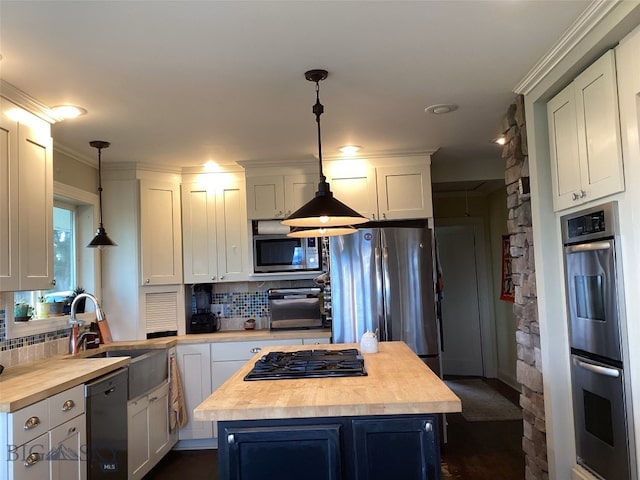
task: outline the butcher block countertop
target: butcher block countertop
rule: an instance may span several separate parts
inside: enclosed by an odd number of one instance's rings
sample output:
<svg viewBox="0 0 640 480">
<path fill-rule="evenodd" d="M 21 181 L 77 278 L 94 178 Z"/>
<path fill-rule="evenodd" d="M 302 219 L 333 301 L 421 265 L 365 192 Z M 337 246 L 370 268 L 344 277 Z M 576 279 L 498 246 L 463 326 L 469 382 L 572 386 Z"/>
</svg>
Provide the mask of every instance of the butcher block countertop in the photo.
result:
<svg viewBox="0 0 640 480">
<path fill-rule="evenodd" d="M 126 365 L 130 362 L 130 357 L 120 357 L 85 359 L 80 358 L 74 359 L 56 357 L 6 369 L 0 377 L 0 412 L 12 412 L 70 388 L 89 381 Z"/>
<path fill-rule="evenodd" d="M 440 413 L 461 412 L 461 400 L 422 362 L 404 342 L 380 342 L 378 354 L 363 354 L 367 376 L 353 377 L 243 381 L 244 377 L 262 355 L 270 351 L 298 351 L 301 346 L 274 347 L 263 349 L 226 382 L 194 410 L 194 419 L 198 421 L 245 420 L 344 416 Z M 314 346 L 314 348 L 331 349 L 359 348 L 359 344 L 328 344 Z"/>
</svg>

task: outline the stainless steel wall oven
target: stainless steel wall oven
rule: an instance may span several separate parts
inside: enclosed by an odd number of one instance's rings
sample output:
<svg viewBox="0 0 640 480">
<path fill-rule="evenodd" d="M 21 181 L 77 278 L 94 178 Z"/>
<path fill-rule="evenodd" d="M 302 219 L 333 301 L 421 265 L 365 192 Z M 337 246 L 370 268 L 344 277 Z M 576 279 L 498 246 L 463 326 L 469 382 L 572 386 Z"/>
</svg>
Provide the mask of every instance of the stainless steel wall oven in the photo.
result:
<svg viewBox="0 0 640 480">
<path fill-rule="evenodd" d="M 572 386 L 577 462 L 600 478 L 607 480 L 631 480 L 630 437 L 630 405 L 626 391 L 621 338 L 621 320 L 623 313 L 621 295 L 623 291 L 620 267 L 617 204 L 612 202 L 562 217 L 561 221 L 564 249 L 571 363 Z"/>
</svg>

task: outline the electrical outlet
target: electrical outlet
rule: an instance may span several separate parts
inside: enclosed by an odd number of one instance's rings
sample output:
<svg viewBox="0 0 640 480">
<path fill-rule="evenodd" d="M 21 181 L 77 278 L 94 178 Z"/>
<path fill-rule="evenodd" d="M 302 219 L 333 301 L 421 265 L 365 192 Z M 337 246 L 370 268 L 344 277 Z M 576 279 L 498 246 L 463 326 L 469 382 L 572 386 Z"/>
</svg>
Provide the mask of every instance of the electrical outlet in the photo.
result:
<svg viewBox="0 0 640 480">
<path fill-rule="evenodd" d="M 224 317 L 224 304 L 211 304 L 211 312 L 220 318 Z"/>
</svg>

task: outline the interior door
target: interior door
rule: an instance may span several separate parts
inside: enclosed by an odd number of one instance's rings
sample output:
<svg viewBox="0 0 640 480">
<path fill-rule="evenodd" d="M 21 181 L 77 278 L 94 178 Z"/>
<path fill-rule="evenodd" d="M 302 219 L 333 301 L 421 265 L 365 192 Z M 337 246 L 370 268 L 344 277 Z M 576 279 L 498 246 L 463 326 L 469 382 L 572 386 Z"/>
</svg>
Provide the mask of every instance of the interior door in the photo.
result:
<svg viewBox="0 0 640 480">
<path fill-rule="evenodd" d="M 478 279 L 476 261 L 476 250 L 475 227 L 472 225 L 436 226 L 436 235 L 444 286 L 444 297 L 442 301 L 442 319 L 443 351 L 442 355 L 443 375 L 483 376 L 484 371 L 482 354 L 480 320 L 480 307 L 478 291 Z"/>
</svg>

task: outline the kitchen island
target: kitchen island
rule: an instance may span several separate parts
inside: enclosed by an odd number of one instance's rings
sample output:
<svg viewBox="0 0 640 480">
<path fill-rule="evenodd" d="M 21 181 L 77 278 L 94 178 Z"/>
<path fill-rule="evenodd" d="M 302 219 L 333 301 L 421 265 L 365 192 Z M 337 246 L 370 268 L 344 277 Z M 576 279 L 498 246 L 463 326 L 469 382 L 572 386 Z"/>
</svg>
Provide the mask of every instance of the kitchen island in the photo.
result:
<svg viewBox="0 0 640 480">
<path fill-rule="evenodd" d="M 219 446 L 220 478 L 245 480 L 262 478 L 353 479 L 401 478 L 406 479 L 440 479 L 438 427 L 437 414 L 461 411 L 460 399 L 402 342 L 382 342 L 377 354 L 363 354 L 367 376 L 253 381 L 242 380 L 258 359 L 269 351 L 296 351 L 300 346 L 272 347 L 259 353 L 193 411 L 195 420 L 219 422 L 220 439 Z M 320 349 L 359 348 L 357 344 L 314 345 Z"/>
</svg>

